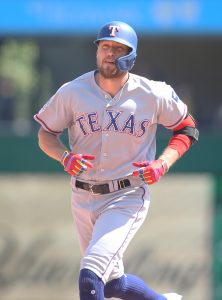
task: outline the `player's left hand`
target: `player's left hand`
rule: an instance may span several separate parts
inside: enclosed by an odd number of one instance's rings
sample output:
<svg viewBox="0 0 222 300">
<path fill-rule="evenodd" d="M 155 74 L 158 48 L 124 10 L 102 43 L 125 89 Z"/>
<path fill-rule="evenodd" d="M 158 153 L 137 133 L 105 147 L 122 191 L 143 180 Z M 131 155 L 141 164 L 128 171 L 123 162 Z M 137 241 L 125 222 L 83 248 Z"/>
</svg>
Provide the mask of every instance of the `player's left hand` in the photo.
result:
<svg viewBox="0 0 222 300">
<path fill-rule="evenodd" d="M 159 160 L 150 161 L 138 162 L 133 162 L 133 164 L 134 166 L 139 168 L 139 170 L 134 171 L 132 175 L 135 176 L 139 176 L 145 183 L 150 185 L 155 183 L 159 181 L 162 176 L 168 171 L 168 167 L 165 161 L 161 159 L 157 159 Z"/>
</svg>

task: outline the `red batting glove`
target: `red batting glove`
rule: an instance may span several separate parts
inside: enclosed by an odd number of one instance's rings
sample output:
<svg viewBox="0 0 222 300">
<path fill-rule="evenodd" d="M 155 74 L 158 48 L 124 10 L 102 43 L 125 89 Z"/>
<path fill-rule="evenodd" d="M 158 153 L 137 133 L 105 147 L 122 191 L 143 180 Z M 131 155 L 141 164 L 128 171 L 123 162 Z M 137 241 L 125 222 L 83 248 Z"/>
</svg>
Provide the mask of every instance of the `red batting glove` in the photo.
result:
<svg viewBox="0 0 222 300">
<path fill-rule="evenodd" d="M 70 153 L 67 151 L 65 151 L 62 157 L 61 162 L 64 167 L 64 170 L 70 174 L 70 175 L 75 176 L 75 177 L 79 175 L 84 171 L 85 171 L 89 168 L 93 168 L 93 164 L 87 160 L 94 160 L 95 158 L 95 156 L 94 155 L 86 154 L 76 154 Z"/>
<path fill-rule="evenodd" d="M 133 165 L 141 169 L 138 170 L 133 172 L 132 176 L 139 176 L 145 183 L 150 185 L 155 183 L 160 180 L 160 179 L 168 170 L 169 169 L 167 165 L 166 161 L 165 161 L 161 159 L 157 159 L 159 160 L 140 162 L 134 162 Z"/>
</svg>

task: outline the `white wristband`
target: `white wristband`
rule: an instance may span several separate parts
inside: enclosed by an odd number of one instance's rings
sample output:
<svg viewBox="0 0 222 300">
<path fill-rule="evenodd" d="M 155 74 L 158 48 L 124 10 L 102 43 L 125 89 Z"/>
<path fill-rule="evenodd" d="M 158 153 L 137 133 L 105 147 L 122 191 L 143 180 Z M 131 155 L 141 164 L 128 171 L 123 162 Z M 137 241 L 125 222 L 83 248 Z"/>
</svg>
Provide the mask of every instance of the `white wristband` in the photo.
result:
<svg viewBox="0 0 222 300">
<path fill-rule="evenodd" d="M 160 159 L 161 163 L 165 173 L 167 173 L 169 169 L 169 167 L 167 163 L 164 159 Z"/>
<path fill-rule="evenodd" d="M 60 160 L 61 164 L 64 165 L 64 161 L 65 159 L 69 154 L 70 153 L 66 150 L 65 150 Z"/>
</svg>

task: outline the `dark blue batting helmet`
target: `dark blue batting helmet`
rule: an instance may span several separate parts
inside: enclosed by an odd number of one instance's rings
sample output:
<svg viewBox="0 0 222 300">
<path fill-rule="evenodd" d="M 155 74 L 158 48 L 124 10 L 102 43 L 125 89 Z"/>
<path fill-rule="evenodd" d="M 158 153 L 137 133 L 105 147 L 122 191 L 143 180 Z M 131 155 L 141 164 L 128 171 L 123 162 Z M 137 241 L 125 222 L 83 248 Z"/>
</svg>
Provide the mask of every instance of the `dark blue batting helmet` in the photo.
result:
<svg viewBox="0 0 222 300">
<path fill-rule="evenodd" d="M 112 21 L 108 23 L 107 23 L 102 27 L 98 33 L 97 38 L 97 39 L 93 42 L 97 44 L 100 41 L 105 40 L 109 40 L 121 43 L 129 47 L 131 50 L 129 54 L 121 57 L 116 60 L 116 64 L 120 71 L 127 71 L 131 70 L 134 65 L 137 54 L 136 52 L 137 48 L 138 38 L 137 40 L 137 35 L 133 28 L 127 24 L 123 22 L 117 21 Z"/>
</svg>

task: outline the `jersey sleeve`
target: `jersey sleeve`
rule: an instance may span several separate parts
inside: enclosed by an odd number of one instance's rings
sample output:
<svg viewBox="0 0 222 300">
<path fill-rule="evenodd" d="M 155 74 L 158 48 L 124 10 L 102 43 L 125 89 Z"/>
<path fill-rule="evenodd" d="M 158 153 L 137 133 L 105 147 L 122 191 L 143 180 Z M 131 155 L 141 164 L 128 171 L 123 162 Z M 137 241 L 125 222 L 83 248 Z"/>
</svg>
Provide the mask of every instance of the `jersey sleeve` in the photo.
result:
<svg viewBox="0 0 222 300">
<path fill-rule="evenodd" d="M 160 124 L 169 129 L 173 129 L 179 125 L 187 115 L 187 105 L 179 98 L 174 90 L 171 86 L 164 83 L 163 86 L 161 96 L 159 100 L 158 122 Z"/>
<path fill-rule="evenodd" d="M 35 120 L 47 131 L 54 134 L 58 134 L 62 133 L 64 129 L 69 127 L 69 125 L 72 121 L 72 109 L 70 103 L 69 95 L 62 86 L 46 103 L 34 117 Z"/>
</svg>

